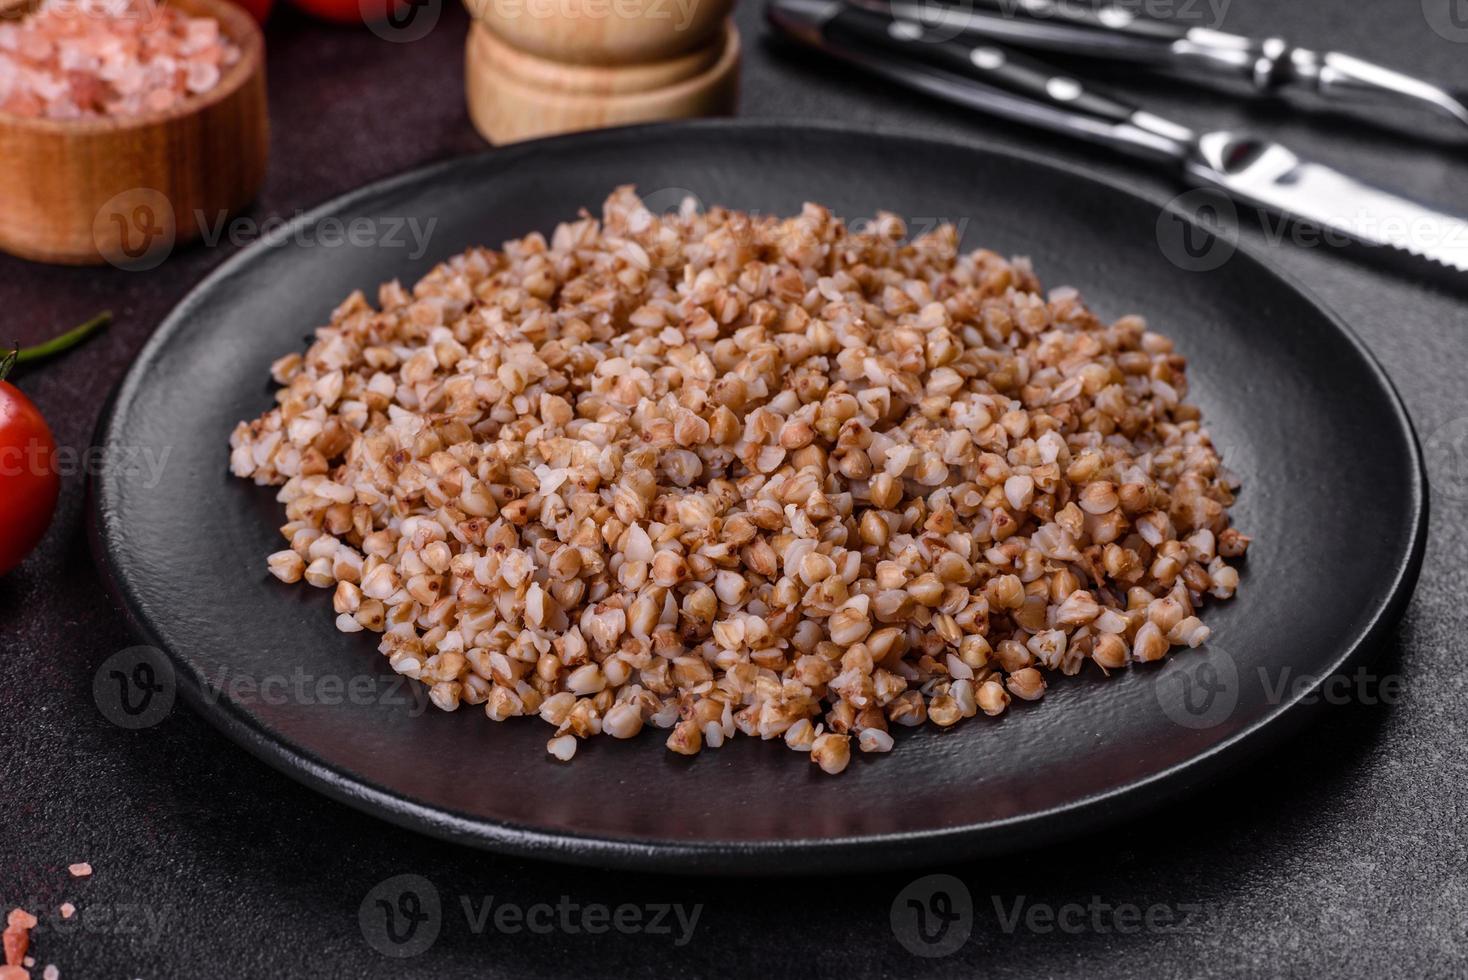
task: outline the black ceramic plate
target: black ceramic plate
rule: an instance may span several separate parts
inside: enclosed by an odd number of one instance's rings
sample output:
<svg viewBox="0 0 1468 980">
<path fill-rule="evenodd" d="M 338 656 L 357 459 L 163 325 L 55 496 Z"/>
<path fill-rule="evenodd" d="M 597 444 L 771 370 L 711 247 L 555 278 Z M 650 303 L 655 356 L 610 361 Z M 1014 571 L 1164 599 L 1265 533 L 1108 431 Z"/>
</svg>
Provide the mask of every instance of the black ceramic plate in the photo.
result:
<svg viewBox="0 0 1468 980">
<path fill-rule="evenodd" d="M 1055 164 L 969 146 L 834 128 L 718 122 L 612 131 L 532 143 L 444 163 L 355 192 L 304 217 L 283 238 L 242 252 L 199 286 L 160 327 L 119 389 L 98 440 L 119 459 L 167 459 L 156 487 L 146 466 L 107 468 L 95 487 L 95 537 L 101 566 L 143 638 L 170 655 L 184 698 L 250 751 L 322 792 L 406 827 L 493 849 L 593 864 L 736 873 L 867 869 L 1006 850 L 1112 821 L 1206 779 L 1281 732 L 1311 681 L 1349 665 L 1390 628 L 1410 592 L 1422 552 L 1425 506 L 1420 456 L 1405 412 L 1378 365 L 1336 318 L 1258 259 L 1240 252 L 1209 272 L 1186 271 L 1159 244 L 1159 205 Z M 742 738 L 690 760 L 667 752 L 652 733 L 634 741 L 590 740 L 567 766 L 546 757 L 547 726 L 535 719 L 494 725 L 475 709 L 426 713 L 386 668 L 371 635 L 336 632 L 327 591 L 276 583 L 263 568 L 283 519 L 271 491 L 229 477 L 226 464 L 230 428 L 271 404 L 270 361 L 297 348 L 344 295 L 398 277 L 410 283 L 439 257 L 555 226 L 629 181 L 662 206 L 691 191 L 704 202 L 786 214 L 815 199 L 851 220 L 887 208 L 919 226 L 941 219 L 961 223 L 967 245 L 1032 256 L 1045 284 L 1075 284 L 1103 316 L 1142 312 L 1191 359 L 1192 395 L 1244 486 L 1234 520 L 1255 538 L 1240 595 L 1205 612 L 1215 640 L 1106 682 L 1086 674 L 1054 685 L 1044 701 L 954 727 L 903 732 L 892 755 L 856 758 L 843 776 L 830 778 L 780 744 Z M 385 237 L 404 218 L 433 223 L 428 252 L 417 256 L 407 231 L 377 247 L 331 246 L 360 217 L 358 239 Z M 1209 236 L 1197 228 L 1191 245 L 1208 252 Z"/>
</svg>

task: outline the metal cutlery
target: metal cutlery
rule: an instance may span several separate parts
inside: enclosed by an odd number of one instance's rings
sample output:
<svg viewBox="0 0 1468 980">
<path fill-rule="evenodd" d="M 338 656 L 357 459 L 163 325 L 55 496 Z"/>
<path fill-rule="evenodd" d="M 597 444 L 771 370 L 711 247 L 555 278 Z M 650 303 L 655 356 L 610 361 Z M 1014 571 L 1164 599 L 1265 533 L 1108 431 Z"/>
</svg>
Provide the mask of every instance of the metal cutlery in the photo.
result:
<svg viewBox="0 0 1468 980">
<path fill-rule="evenodd" d="M 1253 135 L 1224 130 L 1202 133 L 1132 105 L 1050 65 L 998 44 L 974 41 L 964 34 L 836 0 L 770 0 L 765 11 L 770 24 L 787 36 L 899 84 L 994 115 L 1073 136 L 1173 169 L 1190 185 L 1215 188 L 1244 205 L 1276 212 L 1373 246 L 1389 246 L 1468 273 L 1468 222 L 1371 186 L 1321 164 L 1305 161 L 1281 144 Z"/>
<path fill-rule="evenodd" d="M 1394 104 L 1430 109 L 1468 127 L 1468 96 L 1342 52 L 1320 51 L 1294 45 L 1279 37 L 1258 38 L 1150 18 L 1115 4 L 1093 8 L 1055 0 L 962 0 L 957 4 L 933 0 L 851 0 L 856 6 L 934 29 L 1002 42 L 1019 47 L 1137 64 L 1192 78 L 1219 78 L 1237 80 L 1259 93 L 1307 92 L 1330 101 L 1367 105 Z"/>
</svg>

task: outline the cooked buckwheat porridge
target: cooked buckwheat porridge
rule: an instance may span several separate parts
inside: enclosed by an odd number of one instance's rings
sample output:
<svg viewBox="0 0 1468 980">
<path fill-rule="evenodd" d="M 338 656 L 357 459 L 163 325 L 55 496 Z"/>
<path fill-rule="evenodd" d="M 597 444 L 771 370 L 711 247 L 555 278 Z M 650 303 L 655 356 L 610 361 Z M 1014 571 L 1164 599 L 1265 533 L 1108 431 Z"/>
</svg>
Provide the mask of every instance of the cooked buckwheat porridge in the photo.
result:
<svg viewBox="0 0 1468 980">
<path fill-rule="evenodd" d="M 907 241 L 901 219 L 883 212 L 857 232 L 814 203 L 792 218 L 757 217 L 720 208 L 651 214 L 631 188 L 618 188 L 593 217 L 449 259 L 408 290 L 397 282 L 345 299 L 307 351 L 275 362 L 276 406 L 232 433 L 232 472 L 279 488 L 287 547 L 267 559 L 277 579 L 332 589 L 338 629 L 375 632 L 392 669 L 426 684 L 437 707 L 481 706 L 492 720 L 537 715 L 552 726 L 547 752 L 568 761 L 583 738 L 662 729 L 668 749 L 690 755 L 740 734 L 780 739 L 831 774 L 847 767 L 852 751 L 889 752 L 895 729 L 1005 713 L 1013 700 L 1038 701 L 1056 674 L 1115 673 L 1209 637 L 1197 614 L 1207 597 L 1232 597 L 1249 539 L 1229 525 L 1235 487 L 1186 395 L 1185 360 L 1137 315 L 1104 323 L 1067 287 L 1044 293 L 1028 262 L 981 250 L 962 254 L 952 226 Z"/>
</svg>

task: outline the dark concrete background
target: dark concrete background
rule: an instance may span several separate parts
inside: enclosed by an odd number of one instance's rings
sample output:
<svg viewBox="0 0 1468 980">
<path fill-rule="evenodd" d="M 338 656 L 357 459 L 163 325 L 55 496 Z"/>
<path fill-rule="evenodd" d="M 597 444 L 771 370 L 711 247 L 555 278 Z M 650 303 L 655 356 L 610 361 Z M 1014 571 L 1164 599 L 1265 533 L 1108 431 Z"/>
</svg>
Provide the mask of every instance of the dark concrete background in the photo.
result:
<svg viewBox="0 0 1468 980">
<path fill-rule="evenodd" d="M 1252 224 L 1241 233 L 1343 316 L 1362 335 L 1400 388 L 1427 448 L 1433 483 L 1431 541 L 1417 594 L 1376 672 L 1402 676 L 1397 702 L 1327 706 L 1301 737 L 1206 791 L 1111 832 L 1014 858 L 933 869 L 958 877 L 972 896 L 972 936 L 954 954 L 917 959 L 895 937 L 888 916 L 901 889 L 925 873 L 782 882 L 695 880 L 606 873 L 501 858 L 414 836 L 317 796 L 248 756 L 183 707 L 150 729 L 124 732 L 98 714 L 91 683 L 101 661 L 133 642 L 103 594 L 84 539 L 84 481 L 67 479 L 54 528 L 29 563 L 0 582 L 0 901 L 45 913 L 32 949 L 68 977 L 472 976 L 1321 976 L 1404 977 L 1463 975 L 1468 952 L 1467 630 L 1468 462 L 1454 448 L 1468 431 L 1468 322 L 1462 290 L 1320 248 L 1277 244 Z M 467 123 L 461 93 L 462 10 L 452 4 L 426 39 L 393 45 L 364 30 L 327 28 L 279 11 L 267 34 L 274 134 L 269 178 L 252 216 L 290 215 L 374 179 L 483 145 Z M 30 344 L 109 306 L 118 320 L 104 337 L 17 380 L 46 413 L 61 445 L 86 447 L 105 396 L 166 310 L 233 248 L 190 248 L 150 273 L 49 268 L 0 257 L 0 334 Z M 1173 83 L 1121 77 L 1119 83 L 1151 108 L 1202 125 L 1251 125 L 1364 177 L 1468 210 L 1468 133 L 1400 111 L 1377 129 L 1350 115 L 1300 113 L 1233 101 Z M 1094 151 L 926 103 L 849 74 L 808 67 L 765 44 L 757 7 L 739 10 L 746 45 L 742 115 L 840 120 L 977 139 L 1077 161 L 1163 201 L 1178 190 L 1167 178 Z M 1468 83 L 1468 7 L 1459 0 L 1214 1 L 1221 20 L 1200 0 L 1152 0 L 1146 8 L 1208 26 L 1342 48 L 1433 77 Z M 675 935 L 475 932 L 460 903 L 500 903 L 702 904 L 691 941 L 678 947 Z M 380 882 L 408 872 L 432 881 L 444 903 L 442 934 L 428 951 L 410 961 L 384 959 L 359 927 L 358 908 Z M 83 909 L 72 922 L 53 921 L 55 906 L 68 898 Z M 84 859 L 97 869 L 89 881 L 69 879 L 65 866 Z M 1129 918 L 1155 905 L 1150 925 Z M 1048 908 L 1066 924 L 1046 928 Z"/>
</svg>

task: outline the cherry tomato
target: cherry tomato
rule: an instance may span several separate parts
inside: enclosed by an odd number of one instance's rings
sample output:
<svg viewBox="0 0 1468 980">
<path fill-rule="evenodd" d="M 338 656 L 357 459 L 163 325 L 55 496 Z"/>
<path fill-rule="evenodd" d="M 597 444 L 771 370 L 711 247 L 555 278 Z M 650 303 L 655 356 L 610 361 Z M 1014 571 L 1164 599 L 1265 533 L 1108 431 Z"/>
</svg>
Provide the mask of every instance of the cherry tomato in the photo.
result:
<svg viewBox="0 0 1468 980">
<path fill-rule="evenodd" d="M 248 13 L 260 24 L 264 24 L 272 9 L 274 0 L 232 0 L 235 4 L 243 8 Z"/>
<path fill-rule="evenodd" d="M 290 0 L 295 7 L 319 19 L 341 24 L 364 23 L 374 23 L 386 20 L 389 14 L 423 3 L 425 0 Z"/>
<path fill-rule="evenodd" d="M 59 480 L 55 465 L 55 441 L 39 410 L 13 385 L 0 380 L 0 576 L 16 567 L 40 541 L 52 519 L 59 491 Z"/>
</svg>

